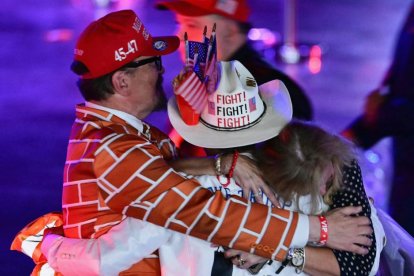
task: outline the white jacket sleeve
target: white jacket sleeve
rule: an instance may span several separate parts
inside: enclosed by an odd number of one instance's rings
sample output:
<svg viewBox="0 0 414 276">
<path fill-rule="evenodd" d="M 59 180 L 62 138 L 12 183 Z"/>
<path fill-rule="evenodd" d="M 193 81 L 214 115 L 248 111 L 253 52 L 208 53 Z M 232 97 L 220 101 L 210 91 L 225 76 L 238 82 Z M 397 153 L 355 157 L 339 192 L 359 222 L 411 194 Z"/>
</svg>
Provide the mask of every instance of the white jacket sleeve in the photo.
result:
<svg viewBox="0 0 414 276">
<path fill-rule="evenodd" d="M 371 219 L 376 240 L 376 253 L 375 260 L 370 273 L 369 275 L 372 276 L 376 276 L 379 269 L 381 252 L 382 252 L 384 247 L 386 243 L 386 237 L 385 233 L 384 228 L 378 216 L 377 211 L 377 210 L 370 200 L 371 212 Z"/>
<path fill-rule="evenodd" d="M 310 229 L 309 218 L 308 216 L 303 214 L 299 214 L 299 217 L 297 226 L 297 230 L 296 230 L 291 243 L 291 247 L 294 248 L 300 248 L 305 247 L 308 242 Z"/>
<path fill-rule="evenodd" d="M 128 268 L 133 264 L 152 254 L 157 249 L 169 239 L 170 235 L 170 231 L 150 223 L 131 218 L 127 218 L 119 224 L 110 229 L 110 231 L 96 239 L 74 239 L 53 235 L 46 236 L 42 244 L 42 253 L 46 256 L 51 267 L 64 275 L 118 275 L 118 273 Z"/>
</svg>

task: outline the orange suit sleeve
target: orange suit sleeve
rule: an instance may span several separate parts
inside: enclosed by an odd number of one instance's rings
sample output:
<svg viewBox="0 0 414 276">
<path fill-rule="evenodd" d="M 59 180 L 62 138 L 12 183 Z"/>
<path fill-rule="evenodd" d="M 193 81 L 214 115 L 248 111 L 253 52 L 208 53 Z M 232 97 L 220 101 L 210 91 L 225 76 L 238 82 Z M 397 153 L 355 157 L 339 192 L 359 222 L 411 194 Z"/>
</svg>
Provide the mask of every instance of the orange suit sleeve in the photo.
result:
<svg viewBox="0 0 414 276">
<path fill-rule="evenodd" d="M 107 206 L 116 212 L 131 217 L 147 221 L 166 228 L 196 237 L 207 241 L 252 253 L 268 258 L 279 260 L 283 260 L 290 245 L 298 223 L 298 213 L 288 211 L 250 202 L 238 196 L 233 196 L 226 200 L 220 192 L 214 193 L 202 187 L 197 181 L 184 178 L 172 169 L 164 160 L 159 149 L 153 144 L 143 139 L 139 140 L 134 136 L 126 134 L 119 134 L 104 142 L 95 154 L 94 169 L 97 177 L 101 195 Z"/>
</svg>

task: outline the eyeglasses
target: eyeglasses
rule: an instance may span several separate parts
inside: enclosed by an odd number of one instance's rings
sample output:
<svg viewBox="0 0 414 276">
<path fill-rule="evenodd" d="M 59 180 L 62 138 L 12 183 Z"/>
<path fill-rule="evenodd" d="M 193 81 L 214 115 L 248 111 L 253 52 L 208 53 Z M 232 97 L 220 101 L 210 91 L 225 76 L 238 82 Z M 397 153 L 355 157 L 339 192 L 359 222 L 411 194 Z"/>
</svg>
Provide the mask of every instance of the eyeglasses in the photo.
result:
<svg viewBox="0 0 414 276">
<path fill-rule="evenodd" d="M 162 71 L 162 61 L 160 56 L 156 56 L 150 58 L 137 61 L 133 61 L 124 65 L 124 67 L 131 68 L 137 68 L 144 65 L 154 62 L 158 71 Z"/>
</svg>

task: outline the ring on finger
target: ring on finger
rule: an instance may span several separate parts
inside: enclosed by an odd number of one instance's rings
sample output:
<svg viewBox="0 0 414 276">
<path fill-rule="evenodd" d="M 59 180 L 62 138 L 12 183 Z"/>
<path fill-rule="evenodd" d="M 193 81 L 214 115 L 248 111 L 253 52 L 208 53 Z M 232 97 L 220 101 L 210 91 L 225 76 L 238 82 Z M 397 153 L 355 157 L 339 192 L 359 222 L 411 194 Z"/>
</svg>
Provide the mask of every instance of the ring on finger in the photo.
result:
<svg viewBox="0 0 414 276">
<path fill-rule="evenodd" d="M 240 257 L 239 256 L 238 262 L 239 262 L 238 266 L 240 266 L 240 267 L 244 265 L 246 262 L 246 260 L 245 260 Z"/>
</svg>

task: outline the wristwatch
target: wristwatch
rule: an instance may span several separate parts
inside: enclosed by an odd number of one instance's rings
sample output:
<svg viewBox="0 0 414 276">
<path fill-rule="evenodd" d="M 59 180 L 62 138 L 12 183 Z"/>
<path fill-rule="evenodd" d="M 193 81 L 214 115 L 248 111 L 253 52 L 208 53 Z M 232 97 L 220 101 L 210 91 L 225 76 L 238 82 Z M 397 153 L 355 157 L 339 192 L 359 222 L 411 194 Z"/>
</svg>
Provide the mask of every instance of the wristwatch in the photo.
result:
<svg viewBox="0 0 414 276">
<path fill-rule="evenodd" d="M 291 260 L 290 264 L 295 268 L 295 272 L 298 274 L 302 272 L 303 272 L 305 261 L 305 252 L 304 248 L 290 248 L 288 254 L 289 255 L 290 255 Z"/>
<path fill-rule="evenodd" d="M 290 248 L 288 251 L 286 258 L 281 264 L 277 271 L 276 270 L 276 274 L 278 274 L 288 265 L 290 265 L 294 267 L 297 274 L 299 274 L 303 272 L 305 261 L 305 252 L 304 248 Z"/>
</svg>

